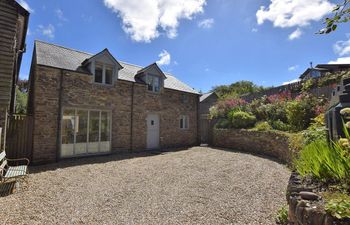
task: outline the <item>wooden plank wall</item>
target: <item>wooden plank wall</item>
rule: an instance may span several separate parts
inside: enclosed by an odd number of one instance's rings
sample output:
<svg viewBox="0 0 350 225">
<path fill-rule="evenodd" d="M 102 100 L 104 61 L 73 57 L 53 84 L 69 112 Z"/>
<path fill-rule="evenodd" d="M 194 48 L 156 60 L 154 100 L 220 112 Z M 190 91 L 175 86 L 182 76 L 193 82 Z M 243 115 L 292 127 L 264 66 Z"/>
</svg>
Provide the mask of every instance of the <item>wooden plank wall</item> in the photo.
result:
<svg viewBox="0 0 350 225">
<path fill-rule="evenodd" d="M 16 9 L 13 4 L 10 4 L 8 0 L 0 0 L 0 106 L 7 108 L 9 104 L 10 100 L 12 83 L 13 79 L 13 71 L 15 60 L 15 40 L 17 29 L 18 13 Z"/>
<path fill-rule="evenodd" d="M 8 124 L 6 146 L 6 153 L 9 158 L 26 158 L 31 159 L 32 147 L 33 127 L 34 121 L 32 116 L 22 115 L 9 115 Z"/>
</svg>

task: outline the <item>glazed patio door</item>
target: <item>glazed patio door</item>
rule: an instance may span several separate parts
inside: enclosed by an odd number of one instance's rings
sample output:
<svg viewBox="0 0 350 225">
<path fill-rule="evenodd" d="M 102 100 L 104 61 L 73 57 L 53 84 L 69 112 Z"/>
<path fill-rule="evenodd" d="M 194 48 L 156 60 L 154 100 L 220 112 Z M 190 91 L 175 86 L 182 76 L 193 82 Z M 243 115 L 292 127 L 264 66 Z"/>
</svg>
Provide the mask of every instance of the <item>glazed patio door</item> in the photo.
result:
<svg viewBox="0 0 350 225">
<path fill-rule="evenodd" d="M 61 157 L 69 157 L 81 155 L 92 154 L 96 154 L 100 153 L 109 152 L 111 148 L 111 113 L 107 111 L 94 110 L 74 109 L 64 109 L 63 112 L 61 134 Z"/>
</svg>

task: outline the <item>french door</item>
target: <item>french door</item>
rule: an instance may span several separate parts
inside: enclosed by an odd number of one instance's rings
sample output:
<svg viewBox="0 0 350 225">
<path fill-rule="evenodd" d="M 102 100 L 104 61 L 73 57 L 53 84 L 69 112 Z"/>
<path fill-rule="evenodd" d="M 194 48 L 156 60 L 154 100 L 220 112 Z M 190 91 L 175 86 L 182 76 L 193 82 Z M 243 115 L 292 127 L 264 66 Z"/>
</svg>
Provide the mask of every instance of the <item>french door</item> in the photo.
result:
<svg viewBox="0 0 350 225">
<path fill-rule="evenodd" d="M 90 154 L 95 154 L 107 152 L 111 150 L 111 111 L 91 110 L 66 108 L 63 110 L 63 114 L 61 130 L 61 158 L 68 157 Z"/>
</svg>

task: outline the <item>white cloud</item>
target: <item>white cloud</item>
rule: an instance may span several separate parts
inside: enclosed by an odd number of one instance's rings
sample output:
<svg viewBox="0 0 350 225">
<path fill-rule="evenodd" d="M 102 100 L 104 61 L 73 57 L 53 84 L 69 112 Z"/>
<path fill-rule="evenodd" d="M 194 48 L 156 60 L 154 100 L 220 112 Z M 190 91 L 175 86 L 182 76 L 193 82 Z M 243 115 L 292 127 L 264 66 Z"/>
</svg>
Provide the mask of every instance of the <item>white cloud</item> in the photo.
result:
<svg viewBox="0 0 350 225">
<path fill-rule="evenodd" d="M 25 0 L 18 0 L 18 2 L 22 7 L 28 11 L 28 12 L 33 13 L 34 11 Z"/>
<path fill-rule="evenodd" d="M 295 65 L 288 67 L 288 71 L 290 71 L 291 72 L 296 70 L 299 66 L 298 65 Z"/>
<path fill-rule="evenodd" d="M 284 28 L 299 27 L 297 28 L 308 26 L 313 21 L 317 21 L 321 20 L 324 16 L 330 13 L 333 9 L 335 5 L 328 0 L 271 0 L 270 5 L 266 8 L 265 6 L 261 6 L 259 10 L 256 12 L 257 22 L 260 25 L 267 21 L 272 22 L 274 27 Z M 302 33 L 300 29 L 293 32 L 289 37 L 290 40 L 300 37 Z"/>
<path fill-rule="evenodd" d="M 296 30 L 289 35 L 288 39 L 291 40 L 297 39 L 300 38 L 300 37 L 302 34 L 303 33 L 300 28 L 297 28 Z"/>
<path fill-rule="evenodd" d="M 158 55 L 160 58 L 156 63 L 161 66 L 164 65 L 169 65 L 171 61 L 171 55 L 165 50 L 164 50 Z"/>
<path fill-rule="evenodd" d="M 333 47 L 334 51 L 334 52 L 340 56 L 349 55 L 350 53 L 350 37 L 348 40 L 344 41 L 339 41 L 335 43 Z"/>
<path fill-rule="evenodd" d="M 295 79 L 290 81 L 284 82 L 283 81 L 282 85 L 285 85 L 293 83 L 300 81 L 300 79 Z"/>
<path fill-rule="evenodd" d="M 177 27 L 178 29 L 180 19 L 191 19 L 195 15 L 203 12 L 203 8 L 207 0 L 131 0 L 104 0 L 105 6 L 111 9 L 121 17 L 123 24 L 123 28 L 126 33 L 130 35 L 133 40 L 139 42 L 148 42 L 160 36 L 160 30 L 165 32 L 169 38 L 175 38 L 177 35 Z"/>
<path fill-rule="evenodd" d="M 62 9 L 61 11 L 61 9 L 57 9 L 56 8 L 55 13 L 59 20 L 66 22 L 69 20 L 64 16 Z"/>
<path fill-rule="evenodd" d="M 327 62 L 330 64 L 350 64 L 350 57 L 341 57 L 333 61 Z"/>
<path fill-rule="evenodd" d="M 202 28 L 209 29 L 214 25 L 214 19 L 212 18 L 207 19 L 202 20 L 198 23 L 198 27 Z"/>
<path fill-rule="evenodd" d="M 41 34 L 48 37 L 48 38 L 53 39 L 55 35 L 54 32 L 55 34 L 55 27 L 51 24 L 49 24 L 49 25 L 45 27 L 46 26 L 40 25 L 39 24 L 38 29 Z"/>
<path fill-rule="evenodd" d="M 251 31 L 255 33 L 259 31 L 258 30 L 257 28 L 252 28 L 252 30 Z"/>
<path fill-rule="evenodd" d="M 268 8 L 263 7 L 262 5 L 256 14 L 258 24 L 263 24 L 267 20 L 271 21 L 275 27 L 280 27 L 282 28 L 299 26 L 300 27 L 309 25 L 311 21 L 318 21 L 326 15 L 331 12 L 335 5 L 327 0 L 272 0 Z"/>
</svg>

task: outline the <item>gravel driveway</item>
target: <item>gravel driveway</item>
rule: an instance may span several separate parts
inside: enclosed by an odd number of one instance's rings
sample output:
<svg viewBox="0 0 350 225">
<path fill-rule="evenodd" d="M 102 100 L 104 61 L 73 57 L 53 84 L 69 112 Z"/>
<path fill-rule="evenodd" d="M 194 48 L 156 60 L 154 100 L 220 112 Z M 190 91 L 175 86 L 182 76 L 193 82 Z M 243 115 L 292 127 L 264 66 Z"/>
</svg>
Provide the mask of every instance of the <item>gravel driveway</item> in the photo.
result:
<svg viewBox="0 0 350 225">
<path fill-rule="evenodd" d="M 265 225 L 274 224 L 274 216 L 278 208 L 285 204 L 285 191 L 290 173 L 285 166 L 264 158 L 241 153 L 201 147 L 195 147 L 186 150 L 147 156 L 143 153 L 125 156 L 121 155 L 80 159 L 73 160 L 47 166 L 35 167 L 31 169 L 32 173 L 19 191 L 12 195 L 0 198 L 1 222 L 5 224 L 133 224 L 261 224 Z"/>
</svg>

